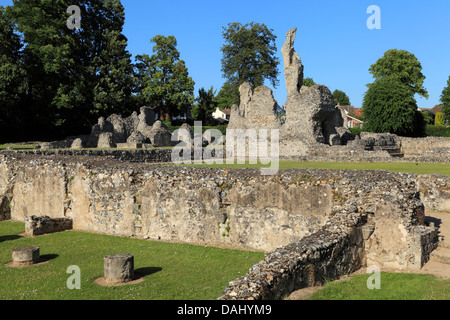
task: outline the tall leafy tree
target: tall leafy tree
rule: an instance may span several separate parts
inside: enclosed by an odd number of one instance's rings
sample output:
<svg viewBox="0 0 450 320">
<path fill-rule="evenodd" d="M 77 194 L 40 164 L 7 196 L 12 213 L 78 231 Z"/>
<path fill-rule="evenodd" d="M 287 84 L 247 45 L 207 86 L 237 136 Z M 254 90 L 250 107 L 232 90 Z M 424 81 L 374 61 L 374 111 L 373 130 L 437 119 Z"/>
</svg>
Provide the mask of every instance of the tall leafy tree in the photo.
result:
<svg viewBox="0 0 450 320">
<path fill-rule="evenodd" d="M 0 139 L 2 142 L 15 140 L 13 139 L 21 137 L 18 134 L 23 124 L 22 120 L 25 114 L 23 108 L 24 104 L 25 80 L 25 72 L 23 68 L 22 54 L 21 53 L 22 43 L 19 35 L 14 32 L 14 22 L 4 6 L 0 6 L 0 102 Z"/>
<path fill-rule="evenodd" d="M 141 101 L 156 108 L 161 119 L 171 121 L 172 117 L 185 112 L 191 106 L 195 99 L 193 92 L 195 83 L 189 75 L 188 70 L 184 61 L 180 59 L 180 54 L 176 47 L 177 43 L 176 38 L 172 36 L 157 35 L 150 40 L 154 44 L 152 57 L 145 54 L 136 56 L 136 71 L 138 82 L 141 84 L 138 90 Z"/>
<path fill-rule="evenodd" d="M 379 59 L 370 67 L 369 71 L 376 80 L 386 77 L 394 77 L 409 88 L 414 94 L 418 94 L 428 99 L 428 93 L 424 86 L 424 81 L 426 77 L 422 74 L 422 68 L 421 64 L 415 55 L 405 50 L 392 49 L 385 52 L 383 57 Z"/>
<path fill-rule="evenodd" d="M 11 12 L 15 22 L 24 40 L 23 58 L 27 81 L 26 101 L 27 109 L 26 123 L 26 127 L 30 132 L 43 133 L 49 135 L 51 130 L 57 125 L 62 123 L 61 110 L 57 109 L 58 100 L 62 99 L 63 89 L 67 81 L 67 75 L 75 62 L 71 58 L 71 47 L 74 43 L 69 34 L 69 30 L 66 25 L 66 8 L 62 1 L 40 0 L 36 1 L 28 0 L 15 0 Z"/>
<path fill-rule="evenodd" d="M 135 90 L 133 79 L 133 66 L 130 54 L 127 50 L 127 39 L 123 34 L 123 28 L 125 20 L 124 8 L 120 0 L 110 0 L 102 1 L 93 0 L 89 1 L 80 1 L 80 7 L 83 12 L 81 26 L 79 33 L 80 47 L 84 52 L 79 55 L 88 67 L 89 86 L 93 87 L 92 98 L 93 108 L 91 112 L 95 118 L 101 115 L 108 115 L 112 113 L 127 114 L 137 107 L 133 102 L 131 94 Z"/>
<path fill-rule="evenodd" d="M 450 120 L 450 75 L 449 78 L 447 82 L 447 86 L 443 89 L 440 99 L 441 103 L 444 105 L 443 110 L 444 115 L 446 120 Z"/>
<path fill-rule="evenodd" d="M 336 89 L 333 93 L 334 101 L 336 105 L 347 106 L 348 106 L 351 104 L 349 98 L 345 92 Z"/>
<path fill-rule="evenodd" d="M 57 135 L 77 134 L 84 130 L 88 131 L 99 116 L 106 116 L 113 112 L 122 113 L 130 113 L 135 106 L 131 94 L 133 90 L 133 69 L 130 55 L 126 49 L 127 40 L 122 33 L 124 21 L 124 8 L 119 0 L 98 1 L 94 0 L 14 0 L 12 11 L 14 20 L 24 40 L 23 59 L 26 67 L 27 89 L 26 97 L 29 108 L 29 114 L 33 117 L 30 122 L 30 132 L 45 132 L 53 138 Z M 81 10 L 81 29 L 69 29 L 66 22 L 70 15 L 66 12 L 69 5 L 77 5 Z"/>
<path fill-rule="evenodd" d="M 214 118 L 212 115 L 218 106 L 218 102 L 216 98 L 216 92 L 212 86 L 207 92 L 204 88 L 199 89 L 195 107 L 196 111 L 196 120 L 202 121 L 203 125 L 209 126 L 214 124 Z"/>
<path fill-rule="evenodd" d="M 365 127 L 368 131 L 382 133 L 391 133 L 406 136 L 422 136 L 424 133 L 424 122 L 422 114 L 418 110 L 417 104 L 413 94 L 408 86 L 403 83 L 396 77 L 382 77 L 370 85 L 364 97 L 363 106 L 363 110 L 365 118 Z"/>
<path fill-rule="evenodd" d="M 264 80 L 268 80 L 275 88 L 279 84 L 278 73 L 279 58 L 276 56 L 277 50 L 275 42 L 276 37 L 272 29 L 270 29 L 264 24 L 251 22 L 244 25 L 238 22 L 234 22 L 223 28 L 223 36 L 225 43 L 221 49 L 223 56 L 221 60 L 223 77 L 227 79 L 228 86 L 234 86 L 234 95 L 239 87 L 243 82 L 249 82 L 253 88 L 264 84 Z M 232 100 L 235 100 L 235 95 Z"/>
<path fill-rule="evenodd" d="M 216 98 L 218 102 L 218 106 L 220 109 L 224 109 L 229 108 L 234 104 L 239 105 L 240 101 L 240 97 L 239 88 L 236 82 L 234 84 L 230 81 L 226 81 L 222 86 L 216 97 Z"/>
</svg>

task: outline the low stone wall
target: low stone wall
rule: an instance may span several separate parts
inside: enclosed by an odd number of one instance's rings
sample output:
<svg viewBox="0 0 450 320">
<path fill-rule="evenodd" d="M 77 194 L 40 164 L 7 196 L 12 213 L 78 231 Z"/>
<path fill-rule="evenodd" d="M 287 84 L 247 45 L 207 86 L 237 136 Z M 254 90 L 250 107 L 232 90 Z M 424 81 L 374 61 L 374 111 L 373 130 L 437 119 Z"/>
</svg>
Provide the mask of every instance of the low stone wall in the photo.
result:
<svg viewBox="0 0 450 320">
<path fill-rule="evenodd" d="M 39 217 L 35 216 L 25 217 L 25 231 L 26 235 L 31 236 L 35 236 L 71 230 L 73 225 L 72 220 L 67 218 L 51 218 L 47 216 L 43 216 Z"/>
<path fill-rule="evenodd" d="M 269 252 L 261 263 L 253 267 L 246 276 L 233 282 L 222 299 L 279 298 L 293 290 L 340 276 L 366 265 L 375 265 L 400 269 L 420 269 L 437 243 L 435 228 L 425 226 L 425 208 L 420 197 L 420 186 L 416 175 L 378 171 L 324 170 L 299 169 L 282 170 L 273 176 L 261 176 L 259 170 L 245 169 L 240 170 L 171 166 L 121 161 L 105 156 L 91 156 L 81 159 L 71 156 L 16 153 L 0 157 L 0 197 L 10 194 L 10 215 L 12 220 L 21 221 L 33 215 L 72 219 L 75 230 L 156 240 L 182 242 Z M 366 226 L 372 226 L 373 232 L 366 239 L 363 231 Z"/>
<path fill-rule="evenodd" d="M 446 137 L 437 137 L 415 138 L 400 137 L 401 150 L 404 154 L 406 158 L 423 157 L 449 159 L 450 157 L 450 138 Z"/>
<path fill-rule="evenodd" d="M 430 210 L 443 211 L 450 211 L 450 177 L 446 177 L 438 175 L 422 175 L 417 177 L 418 189 L 421 194 L 425 207 Z"/>
<path fill-rule="evenodd" d="M 65 159 L 70 162 L 77 161 L 81 163 L 89 157 L 103 157 L 106 159 L 112 159 L 121 161 L 149 163 L 168 163 L 172 162 L 171 158 L 172 150 L 168 148 L 166 149 L 132 149 L 128 150 L 118 149 L 78 149 L 80 150 L 72 149 L 63 149 L 51 150 L 39 149 L 27 151 L 2 151 L 0 154 L 11 156 L 20 156 L 20 155 L 52 158 Z"/>
<path fill-rule="evenodd" d="M 294 291 L 299 289 L 324 284 L 327 280 L 337 279 L 341 276 L 349 274 L 365 266 L 364 240 L 362 235 L 361 226 L 364 225 L 366 216 L 362 216 L 355 212 L 346 212 L 344 216 L 338 214 L 334 217 L 344 218 L 344 220 L 333 221 L 333 218 L 319 231 L 298 241 L 277 249 L 265 255 L 264 260 L 254 265 L 245 276 L 230 282 L 219 300 L 275 300 L 282 299 Z"/>
</svg>

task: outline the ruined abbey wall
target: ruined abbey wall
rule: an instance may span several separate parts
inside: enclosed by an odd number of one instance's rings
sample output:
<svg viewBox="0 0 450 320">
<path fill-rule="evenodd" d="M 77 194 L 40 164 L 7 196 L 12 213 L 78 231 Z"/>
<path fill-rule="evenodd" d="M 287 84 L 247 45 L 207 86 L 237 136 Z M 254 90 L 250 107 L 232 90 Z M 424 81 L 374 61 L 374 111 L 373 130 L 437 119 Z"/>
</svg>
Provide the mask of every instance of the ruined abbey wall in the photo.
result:
<svg viewBox="0 0 450 320">
<path fill-rule="evenodd" d="M 334 279 L 368 265 L 401 269 L 419 269 L 426 263 L 432 250 L 437 247 L 437 228 L 425 226 L 426 209 L 444 208 L 448 204 L 450 179 L 440 176 L 420 176 L 379 171 L 313 170 L 300 169 L 280 171 L 276 176 L 261 176 L 259 170 L 244 169 L 240 170 L 165 166 L 117 160 L 107 156 L 94 156 L 79 158 L 72 156 L 38 155 L 27 153 L 11 153 L 0 156 L 0 220 L 22 221 L 32 216 L 43 216 L 72 219 L 75 230 L 112 235 L 263 251 L 267 253 L 264 260 L 253 266 L 245 276 L 231 282 L 220 299 L 277 299 L 297 289 L 322 283 L 326 279 Z"/>
<path fill-rule="evenodd" d="M 2 212 L 8 212 L 12 220 L 21 221 L 30 216 L 48 216 L 52 218 L 72 218 L 74 229 L 123 236 L 132 236 L 165 241 L 177 241 L 210 245 L 228 246 L 236 248 L 269 251 L 299 240 L 316 232 L 338 215 L 345 217 L 349 206 L 358 215 L 371 217 L 383 227 L 373 233 L 381 239 L 383 234 L 389 235 L 396 234 L 405 241 L 402 247 L 400 239 L 393 249 L 384 254 L 386 246 L 377 242 L 368 257 L 381 263 L 389 263 L 402 267 L 420 267 L 417 256 L 420 249 L 412 249 L 410 241 L 423 224 L 424 209 L 416 176 L 375 171 L 284 170 L 273 176 L 260 176 L 259 170 L 239 170 L 166 166 L 118 161 L 101 157 L 92 157 L 83 161 L 19 154 L 14 157 L 3 157 L 0 164 L 0 189 L 2 201 Z"/>
</svg>

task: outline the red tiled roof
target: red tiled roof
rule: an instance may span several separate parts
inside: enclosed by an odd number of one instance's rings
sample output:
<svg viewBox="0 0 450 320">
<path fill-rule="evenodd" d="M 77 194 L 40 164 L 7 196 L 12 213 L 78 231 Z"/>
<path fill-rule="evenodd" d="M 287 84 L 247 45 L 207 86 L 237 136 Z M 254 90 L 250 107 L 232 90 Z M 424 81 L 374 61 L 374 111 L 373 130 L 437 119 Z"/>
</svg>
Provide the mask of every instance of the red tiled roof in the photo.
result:
<svg viewBox="0 0 450 320">
<path fill-rule="evenodd" d="M 355 114 L 358 118 L 359 117 L 363 116 L 363 110 L 361 109 L 355 109 L 354 112 L 355 110 Z"/>
</svg>

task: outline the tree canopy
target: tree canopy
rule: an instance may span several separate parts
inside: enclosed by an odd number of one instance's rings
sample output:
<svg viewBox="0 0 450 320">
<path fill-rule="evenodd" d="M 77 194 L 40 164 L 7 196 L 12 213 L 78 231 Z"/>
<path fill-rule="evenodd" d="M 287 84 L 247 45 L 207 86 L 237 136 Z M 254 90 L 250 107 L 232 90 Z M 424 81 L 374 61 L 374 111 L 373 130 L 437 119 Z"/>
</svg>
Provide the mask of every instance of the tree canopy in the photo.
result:
<svg viewBox="0 0 450 320">
<path fill-rule="evenodd" d="M 447 82 L 447 86 L 443 89 L 440 99 L 441 103 L 444 105 L 443 110 L 444 116 L 446 120 L 450 120 L 450 75 L 449 78 Z"/>
<path fill-rule="evenodd" d="M 383 57 L 379 59 L 370 67 L 369 71 L 377 81 L 378 80 L 384 77 L 394 77 L 409 88 L 414 94 L 418 94 L 428 99 L 428 93 L 424 86 L 424 81 L 426 77 L 422 74 L 422 68 L 421 64 L 414 54 L 404 50 L 391 49 L 386 52 Z"/>
<path fill-rule="evenodd" d="M 264 24 L 251 22 L 244 25 L 238 22 L 229 23 L 227 27 L 223 27 L 223 36 L 225 43 L 221 49 L 223 56 L 221 60 L 223 77 L 226 79 L 226 86 L 227 92 L 234 94 L 230 98 L 229 105 L 233 104 L 240 96 L 236 94 L 240 85 L 245 82 L 249 82 L 253 88 L 263 85 L 265 80 L 269 81 L 273 87 L 277 87 L 279 83 L 278 77 L 279 73 L 278 66 L 280 62 L 277 56 L 276 37 L 272 29 L 270 29 Z M 227 90 L 231 87 L 235 88 L 232 90 Z"/>
<path fill-rule="evenodd" d="M 216 92 L 212 86 L 207 92 L 204 88 L 199 89 L 199 94 L 196 100 L 197 103 L 193 106 L 192 115 L 195 120 L 202 121 L 202 125 L 207 126 L 214 125 L 215 121 L 214 117 L 212 115 L 218 106 L 218 102 L 216 98 Z"/>
<path fill-rule="evenodd" d="M 21 49 L 23 44 L 19 36 L 14 32 L 14 22 L 9 12 L 4 7 L 0 6 L 0 98 L 0 135 L 5 138 L 10 138 L 8 132 L 20 132 L 21 126 L 21 118 L 24 117 L 21 106 L 24 102 L 25 82 L 25 72 L 22 57 Z"/>
<path fill-rule="evenodd" d="M 124 8 L 119 0 L 100 1 L 92 0 L 18 0 L 6 9 L 14 27 L 14 32 L 5 33 L 8 28 L 3 28 L 2 32 L 8 39 L 1 43 L 11 43 L 3 49 L 8 51 L 8 55 L 15 58 L 15 74 L 20 76 L 14 79 L 20 82 L 20 106 L 13 110 L 11 105 L 6 106 L 12 113 L 20 116 L 16 123 L 22 129 L 9 131 L 1 138 L 54 139 L 88 131 L 99 116 L 106 116 L 112 113 L 130 113 L 136 106 L 132 93 L 134 89 L 131 55 L 126 49 L 127 39 L 122 33 L 124 22 Z M 80 7 L 82 20 L 80 29 L 71 29 L 67 27 L 68 14 L 67 9 L 71 4 Z M 1 87 L 9 83 L 0 78 Z M 3 117 L 11 117 L 11 112 L 4 112 Z M 2 13 L 2 26 L 6 19 Z M 3 69 L 12 67 L 1 64 Z M 23 40 L 19 47 L 18 37 Z M 3 74 L 14 73 L 12 69 Z"/>
<path fill-rule="evenodd" d="M 316 84 L 312 78 L 304 78 L 303 83 L 304 86 L 309 87 L 316 85 Z"/>
<path fill-rule="evenodd" d="M 336 89 L 333 93 L 333 94 L 335 105 L 347 106 L 351 105 L 350 100 L 346 93 L 340 90 L 338 90 Z"/>
<path fill-rule="evenodd" d="M 150 40 L 154 44 L 153 51 L 154 55 L 150 56 L 145 54 L 136 56 L 136 60 L 139 61 L 136 65 L 138 79 L 141 86 L 138 91 L 140 96 L 141 101 L 150 106 L 157 108 L 160 118 L 171 122 L 172 117 L 187 112 L 187 108 L 194 102 L 194 97 L 193 93 L 195 83 L 189 75 L 184 61 L 180 59 L 180 54 L 176 48 L 177 44 L 176 38 L 172 36 L 157 35 Z"/>
<path fill-rule="evenodd" d="M 424 132 L 424 122 L 422 114 L 418 110 L 417 103 L 409 87 L 403 83 L 398 78 L 386 76 L 376 80 L 368 89 L 365 95 L 363 103 L 363 110 L 365 118 L 365 129 L 372 132 L 385 133 L 391 133 L 406 136 L 422 136 Z"/>
<path fill-rule="evenodd" d="M 239 105 L 240 101 L 240 97 L 239 88 L 236 83 L 231 83 L 230 81 L 226 81 L 218 93 L 216 97 L 218 103 L 218 107 L 221 109 L 230 108 L 233 104 Z"/>
</svg>

